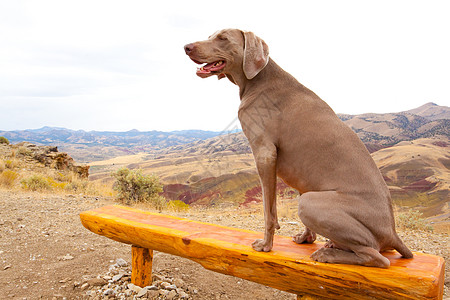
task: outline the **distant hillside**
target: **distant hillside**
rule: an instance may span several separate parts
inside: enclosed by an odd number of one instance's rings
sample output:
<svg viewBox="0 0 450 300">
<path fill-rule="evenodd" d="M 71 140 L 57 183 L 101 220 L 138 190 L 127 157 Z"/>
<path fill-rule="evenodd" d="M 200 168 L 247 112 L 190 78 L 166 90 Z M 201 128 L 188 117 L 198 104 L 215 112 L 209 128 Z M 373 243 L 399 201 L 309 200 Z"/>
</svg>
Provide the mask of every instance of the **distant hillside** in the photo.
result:
<svg viewBox="0 0 450 300">
<path fill-rule="evenodd" d="M 394 203 L 404 206 L 415 207 L 419 208 L 427 217 L 432 216 L 440 216 L 448 221 L 450 216 L 450 208 L 449 204 L 450 190 L 450 140 L 443 138 L 438 139 L 422 139 L 401 142 L 392 147 L 380 150 L 372 154 L 373 157 L 391 191 L 391 195 Z"/>
<path fill-rule="evenodd" d="M 450 149 L 448 119 L 430 120 L 438 116 L 447 116 L 450 108 L 427 104 L 415 110 L 419 115 L 413 115 L 409 112 L 382 114 L 369 114 L 354 116 L 346 116 L 345 121 L 348 125 L 362 124 L 359 131 L 384 177 L 390 189 L 394 203 L 401 206 L 418 208 L 428 217 L 434 216 L 437 221 L 447 221 L 450 210 L 448 206 L 449 187 Z M 242 132 L 238 132 L 160 149 L 147 153 L 118 157 L 108 160 L 91 163 L 91 180 L 111 181 L 110 172 L 122 166 L 133 169 L 140 168 L 147 174 L 156 173 L 164 184 L 164 195 L 171 200 L 177 199 L 193 205 L 212 205 L 225 202 L 240 204 L 262 201 L 261 189 L 254 162 L 248 142 Z M 292 199 L 297 193 L 279 180 L 277 187 L 278 196 L 283 199 Z M 432 137 L 413 139 L 423 134 Z M 375 130 L 381 139 L 373 139 Z M 401 141 L 393 146 L 389 144 Z"/>
<path fill-rule="evenodd" d="M 440 106 L 434 103 L 430 102 L 417 108 L 406 111 L 404 113 L 417 115 L 425 118 L 432 121 L 442 119 L 450 119 L 450 108 L 445 106 Z"/>
<path fill-rule="evenodd" d="M 385 146 L 391 146 L 401 141 L 407 141 L 422 138 L 427 138 L 441 135 L 450 138 L 450 108 L 446 106 L 442 106 L 432 103 L 428 103 L 418 108 L 398 113 L 375 114 L 371 113 L 356 115 L 350 115 L 340 114 L 339 116 L 349 127 L 353 129 L 364 143 L 370 147 L 374 147 L 374 145 Z"/>
<path fill-rule="evenodd" d="M 170 132 L 154 131 L 143 132 L 136 130 L 124 132 L 91 131 L 87 132 L 82 130 L 75 131 L 70 129 L 51 127 L 45 127 L 37 129 L 14 131 L 0 131 L 0 136 L 4 136 L 12 143 L 16 143 L 24 141 L 42 145 L 50 145 L 57 146 L 64 151 L 70 153 L 72 157 L 78 161 L 83 162 L 101 160 L 118 156 L 160 149 L 176 145 L 179 145 L 210 138 L 221 134 L 220 132 L 193 130 L 174 131 Z"/>
<path fill-rule="evenodd" d="M 166 155 L 170 153 L 176 153 L 180 156 L 188 154 L 205 154 L 217 152 L 250 153 L 250 149 L 245 137 L 242 132 L 226 135 L 218 132 L 194 130 L 174 131 L 170 132 L 152 131 L 142 132 L 135 130 L 125 132 L 77 131 L 62 128 L 44 127 L 40 129 L 15 131 L 0 131 L 0 136 L 4 136 L 14 143 L 25 141 L 40 145 L 50 145 L 57 146 L 63 151 L 69 153 L 77 162 L 88 162 L 105 160 L 120 156 L 147 153 L 151 156 Z M 446 106 L 440 106 L 433 103 L 428 103 L 418 108 L 398 113 L 349 115 L 339 114 L 340 118 L 357 133 L 371 153 L 380 149 L 391 146 L 401 141 L 406 141 L 437 136 L 444 136 L 450 139 L 450 108 Z"/>
</svg>

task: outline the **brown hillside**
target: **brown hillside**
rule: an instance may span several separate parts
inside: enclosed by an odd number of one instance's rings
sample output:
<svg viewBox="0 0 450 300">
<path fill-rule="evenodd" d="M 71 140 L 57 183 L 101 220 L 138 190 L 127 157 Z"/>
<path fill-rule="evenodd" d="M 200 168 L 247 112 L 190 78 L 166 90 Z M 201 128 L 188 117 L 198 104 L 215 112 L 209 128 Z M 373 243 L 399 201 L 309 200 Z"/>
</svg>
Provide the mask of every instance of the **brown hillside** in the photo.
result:
<svg viewBox="0 0 450 300">
<path fill-rule="evenodd" d="M 440 106 L 434 103 L 430 102 L 429 102 L 417 108 L 406 111 L 403 113 L 413 114 L 426 118 L 430 120 L 449 119 L 450 119 L 450 108 L 446 106 Z"/>
<path fill-rule="evenodd" d="M 177 146 L 166 153 L 160 153 L 155 157 L 143 154 L 116 158 L 112 160 L 100 162 L 94 162 L 91 168 L 93 172 L 91 180 L 111 180 L 110 175 L 111 171 L 121 166 L 143 169 L 145 173 L 156 173 L 164 184 L 164 195 L 170 200 L 181 200 L 189 204 L 208 205 L 226 202 L 238 204 L 243 204 L 261 201 L 259 182 L 252 154 L 247 152 L 245 137 L 240 133 L 236 133 L 233 138 L 214 138 L 188 145 Z M 402 142 L 394 146 L 376 151 L 372 155 L 390 188 L 394 203 L 402 206 L 419 208 L 428 216 L 440 216 L 440 221 L 448 218 L 449 209 L 448 205 L 450 156 L 449 151 L 450 142 L 446 137 L 431 139 L 423 139 Z M 291 199 L 297 194 L 280 181 L 278 187 L 279 196 Z"/>
<path fill-rule="evenodd" d="M 380 150 L 372 154 L 386 181 L 390 188 L 392 197 L 395 203 L 403 206 L 416 207 L 421 209 L 425 216 L 439 216 L 443 220 L 445 219 L 449 220 L 450 212 L 449 202 L 450 178 L 450 143 L 448 139 L 442 138 L 440 139 L 422 139 L 402 142 L 392 147 Z"/>
</svg>

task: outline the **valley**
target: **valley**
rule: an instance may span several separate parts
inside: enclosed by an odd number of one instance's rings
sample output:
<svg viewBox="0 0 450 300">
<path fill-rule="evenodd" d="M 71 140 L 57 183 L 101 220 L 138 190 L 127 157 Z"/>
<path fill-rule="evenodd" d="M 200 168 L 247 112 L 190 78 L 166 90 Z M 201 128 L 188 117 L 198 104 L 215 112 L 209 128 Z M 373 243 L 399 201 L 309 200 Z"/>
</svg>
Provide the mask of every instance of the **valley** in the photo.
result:
<svg viewBox="0 0 450 300">
<path fill-rule="evenodd" d="M 180 200 L 190 205 L 211 207 L 221 205 L 244 206 L 262 201 L 261 189 L 250 147 L 244 134 L 239 130 L 220 132 L 189 130 L 173 132 L 141 132 L 134 130 L 125 133 L 72 131 L 67 129 L 46 127 L 39 130 L 31 130 L 0 133 L 13 141 L 28 139 L 39 144 L 52 143 L 68 153 L 78 161 L 87 163 L 90 167 L 89 181 L 110 185 L 114 182 L 111 173 L 121 167 L 132 169 L 142 169 L 145 174 L 156 174 L 164 186 L 163 196 L 170 200 Z M 418 108 L 402 112 L 385 114 L 339 115 L 342 120 L 357 133 L 368 149 L 382 173 L 390 189 L 393 201 L 397 208 L 401 210 L 412 208 L 417 209 L 426 217 L 431 218 L 436 226 L 448 226 L 450 218 L 449 196 L 450 134 L 450 107 L 440 106 L 430 102 Z M 279 179 L 277 186 L 278 198 L 282 201 L 292 202 L 293 207 L 298 193 Z"/>
</svg>

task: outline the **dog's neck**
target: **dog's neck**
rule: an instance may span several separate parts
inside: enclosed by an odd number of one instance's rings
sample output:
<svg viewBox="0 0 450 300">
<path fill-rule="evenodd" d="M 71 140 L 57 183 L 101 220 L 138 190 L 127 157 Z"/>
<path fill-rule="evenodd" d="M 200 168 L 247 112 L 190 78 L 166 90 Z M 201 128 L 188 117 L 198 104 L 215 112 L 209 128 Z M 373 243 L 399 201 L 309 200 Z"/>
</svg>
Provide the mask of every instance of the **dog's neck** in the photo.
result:
<svg viewBox="0 0 450 300">
<path fill-rule="evenodd" d="M 275 77 L 276 77 L 279 72 L 284 72 L 273 60 L 269 58 L 269 61 L 265 68 L 260 71 L 254 78 L 250 80 L 246 78 L 245 74 L 241 71 L 238 73 L 227 75 L 228 79 L 235 84 L 239 86 L 241 101 L 246 93 L 252 90 L 252 86 L 257 86 L 259 82 L 270 80 Z"/>
</svg>

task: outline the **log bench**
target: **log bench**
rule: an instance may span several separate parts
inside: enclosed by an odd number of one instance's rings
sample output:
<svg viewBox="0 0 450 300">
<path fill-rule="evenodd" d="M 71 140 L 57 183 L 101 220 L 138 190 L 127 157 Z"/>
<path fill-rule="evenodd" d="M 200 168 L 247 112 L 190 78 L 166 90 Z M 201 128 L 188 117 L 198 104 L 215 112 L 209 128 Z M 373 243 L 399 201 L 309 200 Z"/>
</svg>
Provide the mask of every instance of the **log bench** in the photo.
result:
<svg viewBox="0 0 450 300">
<path fill-rule="evenodd" d="M 262 237 L 262 233 L 205 223 L 144 211 L 122 206 L 113 205 L 82 212 L 80 216 L 82 224 L 92 232 L 105 236 L 116 241 L 132 245 L 132 283 L 142 287 L 151 285 L 153 250 L 159 251 L 183 257 L 197 262 L 207 269 L 252 281 L 295 294 L 300 299 L 442 299 L 444 279 L 444 258 L 415 252 L 413 259 L 402 259 L 397 252 L 382 253 L 391 261 L 391 266 L 387 269 L 351 265 L 318 263 L 309 258 L 310 254 L 321 247 L 322 243 L 296 245 L 290 237 L 275 236 L 273 250 L 267 253 L 254 251 L 251 246 L 254 240 Z"/>
</svg>

